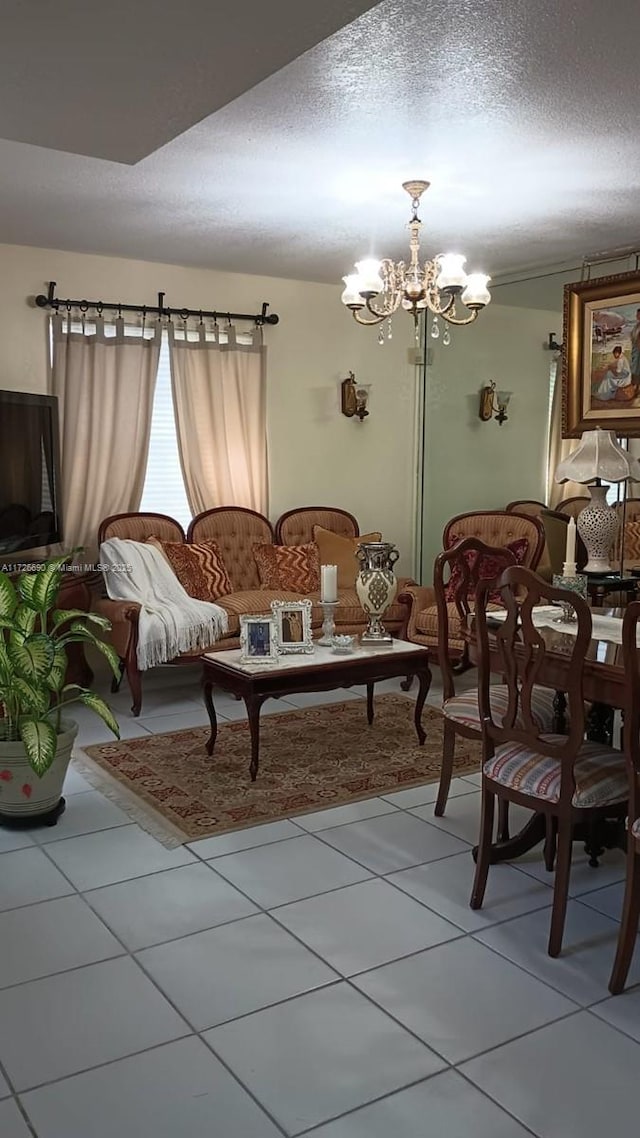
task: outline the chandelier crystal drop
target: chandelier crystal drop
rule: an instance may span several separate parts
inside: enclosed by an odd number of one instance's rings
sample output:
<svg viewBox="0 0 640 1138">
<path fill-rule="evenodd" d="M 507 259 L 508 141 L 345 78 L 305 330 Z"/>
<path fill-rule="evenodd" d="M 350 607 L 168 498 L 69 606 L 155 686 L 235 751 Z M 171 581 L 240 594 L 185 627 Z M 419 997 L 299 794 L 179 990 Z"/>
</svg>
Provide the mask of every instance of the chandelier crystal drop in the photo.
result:
<svg viewBox="0 0 640 1138">
<path fill-rule="evenodd" d="M 419 261 L 420 235 L 422 223 L 417 214 L 421 197 L 430 184 L 426 181 L 415 180 L 403 183 L 403 187 L 411 198 L 413 211 L 408 226 L 410 234 L 410 262 L 368 258 L 358 261 L 355 266 L 356 272 L 342 278 L 345 285 L 341 298 L 343 304 L 350 309 L 355 320 L 362 325 L 379 324 L 401 308 L 412 314 L 417 328 L 421 310 L 429 309 L 434 315 L 433 337 L 439 336 L 436 317 L 441 317 L 450 325 L 464 325 L 472 323 L 491 300 L 488 284 L 491 278 L 483 273 L 467 274 L 464 267 L 466 258 L 459 254 L 439 254 L 432 260 Z M 465 311 L 458 314 L 455 303 L 459 300 Z"/>
</svg>

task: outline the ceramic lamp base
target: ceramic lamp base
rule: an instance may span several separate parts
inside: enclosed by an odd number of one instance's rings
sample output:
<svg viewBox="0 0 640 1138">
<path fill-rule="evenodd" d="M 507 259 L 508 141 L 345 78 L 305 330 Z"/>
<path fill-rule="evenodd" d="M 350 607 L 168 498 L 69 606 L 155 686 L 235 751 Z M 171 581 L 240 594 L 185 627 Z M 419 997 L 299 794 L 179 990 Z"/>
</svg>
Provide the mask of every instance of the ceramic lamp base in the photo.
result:
<svg viewBox="0 0 640 1138">
<path fill-rule="evenodd" d="M 609 554 L 618 529 L 618 517 L 616 511 L 606 503 L 607 488 L 603 486 L 590 486 L 591 503 L 582 510 L 577 519 L 577 529 L 587 551 L 588 559 L 583 572 L 597 574 L 610 573 L 612 569 L 609 560 Z"/>
</svg>

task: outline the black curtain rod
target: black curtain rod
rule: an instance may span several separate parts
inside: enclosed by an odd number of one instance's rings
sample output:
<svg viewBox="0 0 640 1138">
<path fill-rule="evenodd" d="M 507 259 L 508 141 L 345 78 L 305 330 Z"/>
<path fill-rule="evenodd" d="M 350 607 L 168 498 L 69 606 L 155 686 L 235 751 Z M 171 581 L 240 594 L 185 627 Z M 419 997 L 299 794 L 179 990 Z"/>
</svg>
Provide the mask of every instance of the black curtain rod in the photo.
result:
<svg viewBox="0 0 640 1138">
<path fill-rule="evenodd" d="M 105 310 L 118 312 L 119 316 L 123 312 L 136 312 L 144 315 L 157 315 L 186 320 L 190 317 L 211 318 L 225 317 L 231 320 L 251 321 L 259 326 L 267 324 L 274 325 L 279 324 L 279 316 L 274 313 L 267 314 L 268 303 L 263 301 L 261 314 L 249 314 L 224 311 L 168 307 L 164 305 L 165 292 L 159 292 L 157 306 L 97 301 L 63 299 L 55 297 L 56 281 L 50 281 L 47 294 L 40 294 L 35 297 L 36 306 L 43 308 L 52 308 L 57 312 L 61 308 L 69 310 L 75 308 L 84 313 L 93 308 L 99 315 Z"/>
</svg>

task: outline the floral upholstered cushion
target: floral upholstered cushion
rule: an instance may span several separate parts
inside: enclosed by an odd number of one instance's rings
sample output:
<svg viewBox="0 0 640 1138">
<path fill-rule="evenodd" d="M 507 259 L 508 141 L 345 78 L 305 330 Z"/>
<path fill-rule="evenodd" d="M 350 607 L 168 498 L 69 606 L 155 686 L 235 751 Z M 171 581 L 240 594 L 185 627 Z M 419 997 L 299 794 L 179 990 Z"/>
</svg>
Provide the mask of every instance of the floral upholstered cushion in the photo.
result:
<svg viewBox="0 0 640 1138">
<path fill-rule="evenodd" d="M 318 591 L 320 573 L 318 548 L 314 541 L 300 546 L 280 546 L 264 543 L 256 544 L 253 549 L 254 557 L 258 570 L 262 589 L 283 589 L 298 593 L 306 594 Z"/>
<path fill-rule="evenodd" d="M 470 727 L 480 728 L 480 717 L 477 690 L 471 690 L 454 697 L 443 704 L 443 711 L 446 717 Z M 553 728 L 554 714 L 553 701 L 555 692 L 541 687 L 534 687 L 532 694 L 532 710 L 534 719 L 540 732 L 551 732 Z M 502 724 L 508 705 L 508 688 L 504 685 L 492 685 L 490 691 L 492 718 Z"/>
<path fill-rule="evenodd" d="M 468 550 L 464 555 L 470 570 L 470 582 L 469 595 L 473 595 L 479 581 L 498 577 L 508 565 L 498 557 L 482 556 L 480 562 L 480 572 L 475 571 L 476 562 L 479 556 L 477 550 Z M 529 540 L 524 536 L 506 544 L 505 548 L 514 554 L 516 564 L 523 564 L 529 550 Z M 449 581 L 446 587 L 446 600 L 455 601 L 457 591 L 462 575 L 462 570 L 458 564 L 454 564 Z M 499 593 L 492 593 L 489 599 L 494 602 L 499 603 L 501 598 Z M 451 546 L 460 540 L 460 535 L 450 535 Z"/>
<path fill-rule="evenodd" d="M 199 600 L 212 602 L 232 591 L 231 583 L 218 546 L 215 541 L 207 541 L 197 544 L 166 542 L 151 537 L 148 542 L 160 550 L 169 562 L 181 585 L 190 596 Z"/>
<path fill-rule="evenodd" d="M 521 793 L 551 802 L 559 801 L 560 792 L 561 764 L 559 760 L 536 752 L 519 743 L 510 742 L 496 748 L 495 755 L 485 763 L 483 769 L 486 776 Z M 574 766 L 576 788 L 572 800 L 573 806 L 586 808 L 624 801 L 628 795 L 628 782 L 624 758 L 621 753 L 598 743 L 588 742 L 583 745 Z M 546 738 L 551 743 L 563 744 L 565 737 L 549 734 Z"/>
</svg>

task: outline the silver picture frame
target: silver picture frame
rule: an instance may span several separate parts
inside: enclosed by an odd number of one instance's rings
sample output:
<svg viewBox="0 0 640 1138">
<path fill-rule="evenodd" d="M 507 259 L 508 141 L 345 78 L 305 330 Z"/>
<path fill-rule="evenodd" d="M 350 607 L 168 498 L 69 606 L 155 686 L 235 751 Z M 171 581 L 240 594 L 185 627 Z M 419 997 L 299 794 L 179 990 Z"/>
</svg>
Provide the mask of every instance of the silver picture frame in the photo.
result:
<svg viewBox="0 0 640 1138">
<path fill-rule="evenodd" d="M 272 612 L 256 615 L 240 614 L 240 663 L 258 665 L 278 664 L 278 637 L 277 622 Z"/>
<path fill-rule="evenodd" d="M 278 650 L 280 654 L 299 653 L 311 654 L 313 650 L 311 618 L 312 604 L 310 600 L 305 599 L 300 601 L 272 601 L 271 608 L 276 622 Z"/>
</svg>

